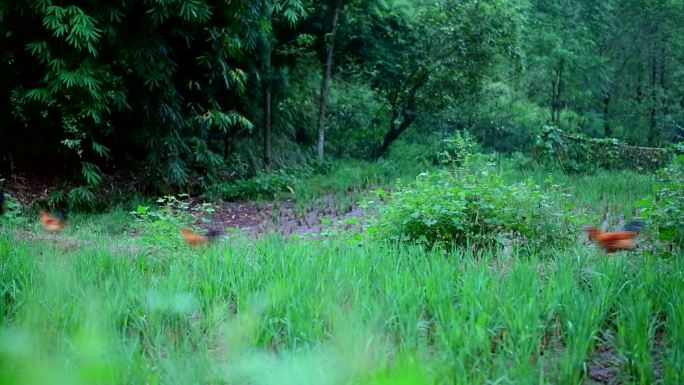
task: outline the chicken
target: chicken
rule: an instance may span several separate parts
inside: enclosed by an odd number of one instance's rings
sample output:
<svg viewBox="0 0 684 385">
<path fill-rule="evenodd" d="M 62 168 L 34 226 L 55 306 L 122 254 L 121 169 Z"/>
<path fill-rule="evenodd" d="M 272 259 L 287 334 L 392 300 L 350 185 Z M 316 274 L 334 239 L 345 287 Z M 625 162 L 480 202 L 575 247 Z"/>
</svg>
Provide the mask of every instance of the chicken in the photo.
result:
<svg viewBox="0 0 684 385">
<path fill-rule="evenodd" d="M 623 231 L 613 232 L 604 232 L 594 226 L 587 227 L 586 231 L 590 240 L 591 240 L 603 249 L 607 253 L 612 253 L 618 251 L 631 249 L 635 247 L 636 243 L 636 236 L 638 232 L 643 225 L 641 221 L 633 221 L 625 225 Z"/>
<path fill-rule="evenodd" d="M 181 227 L 180 231 L 182 234 L 184 241 L 191 247 L 195 247 L 203 245 L 215 240 L 220 234 L 220 232 L 216 230 L 210 230 L 204 235 L 197 234 L 192 231 L 186 227 Z"/>
<path fill-rule="evenodd" d="M 44 210 L 40 210 L 39 220 L 41 224 L 46 231 L 57 232 L 63 230 L 67 223 L 66 218 L 66 210 L 58 210 L 58 217 L 55 217 L 49 214 Z"/>
</svg>

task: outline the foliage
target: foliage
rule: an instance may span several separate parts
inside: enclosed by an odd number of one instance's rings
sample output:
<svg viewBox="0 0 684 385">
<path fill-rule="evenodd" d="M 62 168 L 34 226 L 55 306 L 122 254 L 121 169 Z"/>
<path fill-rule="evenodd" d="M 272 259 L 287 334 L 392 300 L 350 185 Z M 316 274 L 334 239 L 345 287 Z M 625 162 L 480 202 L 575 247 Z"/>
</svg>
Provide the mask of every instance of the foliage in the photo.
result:
<svg viewBox="0 0 684 385">
<path fill-rule="evenodd" d="M 484 84 L 482 94 L 473 101 L 464 104 L 457 109 L 453 120 L 469 130 L 485 148 L 508 154 L 516 151 L 529 154 L 534 150 L 534 144 L 540 128 L 548 121 L 548 110 L 542 106 L 528 99 L 524 93 L 512 85 L 502 81 L 491 81 Z"/>
<path fill-rule="evenodd" d="M 377 148 L 377 144 L 381 142 L 384 132 L 383 124 L 388 118 L 389 108 L 377 92 L 367 85 L 356 79 L 346 82 L 336 79 L 331 87 L 327 112 L 326 124 L 329 132 L 327 139 L 332 155 L 338 157 L 347 157 L 352 156 L 359 159 L 372 159 Z"/>
<path fill-rule="evenodd" d="M 537 165 L 533 161 L 526 158 L 520 161 L 523 165 L 515 165 L 508 156 L 498 159 L 497 168 L 503 175 L 507 183 L 515 183 L 522 180 L 530 179 L 550 193 L 561 193 L 572 202 L 573 211 L 577 212 L 586 219 L 587 223 L 598 225 L 605 219 L 609 219 L 611 227 L 622 225 L 616 221 L 621 217 L 628 219 L 638 217 L 639 213 L 638 201 L 653 194 L 654 189 L 661 187 L 658 180 L 652 173 L 639 173 L 629 170 L 614 171 L 598 170 L 594 172 L 581 174 L 567 174 L 557 168 Z"/>
<path fill-rule="evenodd" d="M 0 382 L 9 384 L 176 383 L 215 383 L 281 385 L 308 383 L 338 385 L 443 384 L 458 379 L 461 383 L 484 384 L 507 378 L 513 383 L 578 383 L 587 378 L 586 367 L 595 361 L 595 352 L 610 348 L 626 360 L 614 370 L 616 377 L 637 383 L 659 382 L 682 383 L 684 370 L 681 320 L 684 259 L 633 258 L 628 255 L 601 256 L 578 244 L 567 250 L 546 251 L 552 258 L 513 258 L 490 249 L 478 256 L 466 249 L 445 258 L 443 252 L 413 246 L 387 247 L 370 242 L 356 248 L 335 239 L 286 242 L 274 237 L 255 239 L 237 236 L 196 251 L 178 244 L 179 234 L 168 232 L 165 243 L 151 246 L 146 237 L 132 237 L 127 231 L 100 237 L 97 230 L 113 218 L 104 215 L 91 223 L 89 218 L 74 218 L 74 228 L 67 239 L 19 240 L 0 229 Z M 658 326 L 668 331 L 660 336 Z M 661 342 L 657 353 L 652 345 Z"/>
<path fill-rule="evenodd" d="M 244 2 L 228 3 L 212 6 L 206 1 L 177 2 L 150 2 L 138 7 L 122 0 L 108 5 L 91 4 L 60 6 L 47 2 L 17 3 L 4 9 L 4 16 L 12 23 L 3 31 L 13 31 L 28 27 L 37 32 L 29 35 L 18 34 L 30 57 L 26 58 L 13 51 L 11 60 L 5 63 L 11 71 L 20 74 L 12 89 L 13 114 L 17 124 L 48 129 L 61 122 L 55 133 L 40 139 L 32 138 L 36 148 L 30 153 L 41 162 L 49 161 L 48 154 L 63 152 L 58 143 L 72 155 L 62 157 L 70 164 L 79 163 L 84 186 L 95 187 L 101 182 L 101 165 L 113 157 L 119 164 L 132 155 L 139 166 L 144 159 L 148 175 L 158 186 L 205 185 L 221 171 L 226 153 L 225 143 L 240 130 L 252 130 L 252 123 L 235 108 L 232 100 L 244 91 L 249 76 L 239 65 L 239 59 L 252 47 L 260 5 Z M 302 8 L 300 2 L 287 1 L 283 4 L 276 2 L 275 8 L 291 19 L 298 15 L 291 12 L 290 6 Z M 21 65 L 37 70 L 40 76 L 22 72 Z M 83 191 L 72 191 L 71 196 L 85 198 Z"/>
<path fill-rule="evenodd" d="M 215 211 L 213 204 L 205 202 L 198 204 L 191 204 L 188 194 L 179 194 L 178 196 L 170 195 L 161 197 L 156 200 L 157 207 L 139 204 L 134 211 L 129 212 L 136 220 L 141 229 L 143 230 L 145 239 L 152 244 L 166 244 L 170 234 L 176 234 L 180 226 L 187 226 L 194 222 L 198 219 L 205 223 L 209 221 L 212 213 Z"/>
<path fill-rule="evenodd" d="M 465 1 L 461 2 L 439 1 L 422 1 L 405 8 L 392 8 L 388 4 L 371 6 L 367 14 L 358 16 L 358 33 L 362 36 L 373 35 L 377 37 L 362 47 L 360 68 L 371 76 L 371 85 L 379 91 L 389 107 L 390 115 L 382 142 L 378 144 L 376 156 L 383 155 L 392 143 L 421 116 L 437 115 L 451 104 L 458 103 L 479 92 L 483 81 L 498 56 L 517 57 L 519 10 L 512 4 L 495 1 Z M 487 40 L 492 44 L 479 44 Z"/>
<path fill-rule="evenodd" d="M 247 0 L 237 1 L 179 0 L 135 2 L 116 1 L 60 4 L 51 1 L 3 2 L 0 6 L 0 99 L 0 172 L 35 172 L 68 180 L 55 203 L 97 207 L 97 194 L 108 174 L 126 170 L 144 178 L 158 194 L 205 191 L 229 178 L 249 178 L 266 169 L 279 169 L 312 157 L 322 67 L 331 36 L 329 25 L 337 0 Z M 337 158 L 376 158 L 390 153 L 397 140 L 410 134 L 410 140 L 442 149 L 443 144 L 431 142 L 469 131 L 485 149 L 538 155 L 537 161 L 552 160 L 568 172 L 588 171 L 598 167 L 656 169 L 665 163 L 659 151 L 644 151 L 644 147 L 663 148 L 684 134 L 684 109 L 681 104 L 684 58 L 681 0 L 662 2 L 642 0 L 523 1 L 479 0 L 457 1 L 345 0 L 340 14 L 327 116 L 327 150 Z M 533 145 L 540 126 L 563 131 L 543 133 L 541 150 Z M 415 157 L 433 158 L 434 152 Z"/>
<path fill-rule="evenodd" d="M 682 226 L 682 221 L 684 217 L 684 155 L 677 155 L 669 166 L 660 172 L 661 181 L 661 185 L 654 197 L 646 198 L 640 201 L 638 204 L 644 208 L 643 216 L 656 233 L 660 242 L 665 245 L 672 248 L 680 249 L 684 248 L 684 226 Z"/>
<path fill-rule="evenodd" d="M 545 0 L 536 0 L 531 2 L 527 12 L 529 22 L 526 26 L 529 32 L 525 36 L 526 66 L 528 70 L 524 78 L 528 99 L 546 108 L 548 123 L 567 130 L 571 129 L 595 137 L 616 137 L 629 143 L 645 146 L 656 146 L 660 143 L 669 141 L 676 133 L 676 127 L 681 125 L 681 110 L 676 90 L 683 79 L 677 74 L 684 58 L 678 50 L 682 43 L 682 25 L 671 21 L 682 16 L 681 1 L 665 2 L 608 0 L 601 2 L 593 1 L 561 2 Z M 566 112 L 572 112 L 573 117 L 562 115 Z"/>
<path fill-rule="evenodd" d="M 0 194 L 4 194 L 4 209 L 2 214 L 0 214 L 0 224 L 5 224 L 9 225 L 14 226 L 22 225 L 27 223 L 27 219 L 22 213 L 22 208 L 21 204 L 14 199 L 11 195 L 4 192 L 5 191 L 0 190 Z"/>
<path fill-rule="evenodd" d="M 312 167 L 306 164 L 296 166 L 269 172 L 260 173 L 250 178 L 221 183 L 212 187 L 212 194 L 215 194 L 226 200 L 249 199 L 273 199 L 280 193 L 287 192 L 294 193 L 293 187 L 298 183 L 298 180 L 309 175 L 314 171 Z"/>
<path fill-rule="evenodd" d="M 612 169 L 631 169 L 639 171 L 654 171 L 667 163 L 670 153 L 667 149 L 630 146 L 614 138 L 590 138 L 580 134 L 568 134 L 558 128 L 548 125 L 543 128 L 542 134 L 537 137 L 537 160 L 556 163 L 564 170 L 568 172 L 582 172 L 594 170 L 599 168 Z"/>
<path fill-rule="evenodd" d="M 559 208 L 557 203 L 538 186 L 529 181 L 515 184 L 506 184 L 500 175 L 485 172 L 473 174 L 443 171 L 421 174 L 413 184 L 400 186 L 389 195 L 380 190 L 378 198 L 383 201 L 378 208 L 378 216 L 371 229 L 379 239 L 402 240 L 427 244 L 490 246 L 495 243 L 518 242 L 530 245 L 544 245 L 565 244 L 575 236 L 571 226 L 573 216 Z M 376 201 L 365 202 L 367 207 L 372 207 Z"/>
<path fill-rule="evenodd" d="M 470 164 L 474 154 L 479 154 L 480 152 L 479 144 L 475 140 L 469 133 L 465 132 L 464 133 L 458 132 L 451 138 L 448 138 L 442 141 L 442 150 L 438 155 L 438 163 L 444 165 L 456 168 Z"/>
</svg>

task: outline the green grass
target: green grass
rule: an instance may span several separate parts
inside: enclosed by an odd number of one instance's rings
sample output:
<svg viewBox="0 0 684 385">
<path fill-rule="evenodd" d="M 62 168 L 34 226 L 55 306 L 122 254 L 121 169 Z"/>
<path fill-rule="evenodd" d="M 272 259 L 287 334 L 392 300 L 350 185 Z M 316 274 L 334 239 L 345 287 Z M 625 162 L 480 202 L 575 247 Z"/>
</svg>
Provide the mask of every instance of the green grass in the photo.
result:
<svg viewBox="0 0 684 385">
<path fill-rule="evenodd" d="M 64 234 L 46 236 L 30 219 L 28 225 L 7 225 L 0 230 L 0 384 L 370 384 L 592 384 L 588 373 L 600 359 L 597 352 L 610 352 L 614 382 L 639 384 L 684 382 L 684 255 L 665 258 L 643 255 L 638 251 L 607 256 L 581 241 L 566 250 L 516 251 L 484 250 L 475 255 L 468 247 L 447 252 L 412 246 L 353 241 L 341 235 L 319 239 L 283 239 L 275 234 L 253 239 L 234 234 L 207 248 L 188 250 L 173 227 L 139 226 L 124 209 L 100 215 L 73 215 Z M 579 207 L 626 207 L 654 188 L 653 177 L 624 173 L 599 173 L 593 176 L 569 177 L 554 175 L 549 187 L 569 192 L 571 202 Z M 351 186 L 382 184 L 398 175 L 383 165 L 370 166 L 345 164 L 327 178 L 311 179 L 311 195 L 302 197 L 303 202 Z M 530 172 L 516 178 L 533 177 L 543 183 L 548 174 Z"/>
<path fill-rule="evenodd" d="M 568 201 L 574 208 L 585 211 L 590 217 L 601 218 L 606 211 L 613 217 L 621 214 L 627 219 L 636 217 L 638 213 L 637 201 L 649 196 L 653 196 L 659 185 L 658 178 L 653 174 L 638 173 L 630 171 L 620 171 L 614 172 L 601 170 L 588 174 L 567 175 L 559 172 L 540 169 L 536 169 L 524 171 L 518 170 L 512 170 L 504 166 L 501 168 L 509 181 L 516 181 L 530 178 L 537 184 L 547 187 L 550 191 L 561 192 L 568 194 Z"/>
<path fill-rule="evenodd" d="M 347 160 L 333 163 L 326 172 L 312 174 L 299 179 L 292 187 L 294 193 L 288 191 L 277 195 L 276 200 L 293 200 L 297 209 L 301 210 L 314 206 L 323 207 L 330 204 L 336 209 L 345 209 L 356 202 L 366 193 L 370 190 L 381 188 L 386 189 L 394 185 L 397 180 L 413 180 L 419 173 L 436 168 L 432 164 L 422 161 L 413 162 L 399 161 L 395 159 L 383 159 L 373 163 L 355 160 Z"/>
<path fill-rule="evenodd" d="M 276 237 L 253 241 L 238 237 L 195 252 L 171 243 L 163 250 L 123 252 L 116 247 L 116 239 L 101 238 L 85 247 L 40 241 L 14 243 L 6 234 L 0 238 L 1 293 L 0 376 L 1 383 L 264 383 L 296 383 L 305 377 L 318 384 L 394 383 L 386 378 L 413 376 L 425 383 L 487 383 L 577 383 L 582 377 L 598 335 L 612 329 L 618 336 L 615 351 L 623 360 L 624 374 L 637 383 L 653 383 L 658 363 L 665 365 L 669 377 L 683 380 L 676 373 L 681 346 L 667 343 L 682 337 L 681 316 L 673 312 L 680 304 L 681 292 L 675 295 L 666 289 L 678 286 L 684 278 L 684 256 L 668 260 L 646 259 L 630 254 L 607 257 L 583 247 L 546 258 L 531 256 L 520 258 L 486 253 L 475 257 L 464 250 L 450 255 L 414 247 L 352 246 L 335 240 L 286 242 Z M 656 326 L 667 331 L 658 355 L 653 354 Z"/>
</svg>

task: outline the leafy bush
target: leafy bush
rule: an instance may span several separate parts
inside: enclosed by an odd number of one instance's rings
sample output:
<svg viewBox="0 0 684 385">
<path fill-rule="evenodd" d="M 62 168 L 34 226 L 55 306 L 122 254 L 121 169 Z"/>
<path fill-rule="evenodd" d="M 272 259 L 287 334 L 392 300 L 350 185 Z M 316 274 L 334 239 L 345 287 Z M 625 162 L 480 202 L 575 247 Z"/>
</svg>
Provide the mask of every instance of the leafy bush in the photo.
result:
<svg viewBox="0 0 684 385">
<path fill-rule="evenodd" d="M 5 193 L 0 189 L 0 194 L 4 194 L 4 212 L 0 214 L 0 224 L 21 225 L 27 223 L 27 218 L 23 215 L 22 211 L 22 207 L 20 203 L 15 200 L 10 194 Z"/>
<path fill-rule="evenodd" d="M 530 181 L 510 185 L 504 183 L 500 175 L 484 172 L 468 175 L 461 169 L 454 174 L 445 170 L 421 174 L 413 184 L 398 187 L 391 195 L 379 191 L 379 197 L 384 203 L 378 209 L 378 214 L 371 226 L 371 233 L 382 239 L 411 241 L 429 245 L 442 244 L 485 246 L 509 241 L 520 242 L 530 245 L 537 244 L 552 245 L 566 242 L 573 238 L 568 225 L 573 217 L 569 214 L 561 212 L 551 197 L 542 192 L 541 188 Z M 364 205 L 369 208 L 375 201 L 368 201 Z"/>
<path fill-rule="evenodd" d="M 388 152 L 381 158 L 399 166 L 397 167 L 409 167 L 414 168 L 418 166 L 424 170 L 431 168 L 438 163 L 438 159 L 439 145 L 438 141 L 430 137 L 426 140 L 413 132 L 408 132 L 405 138 L 401 138 L 393 143 Z"/>
<path fill-rule="evenodd" d="M 658 236 L 658 240 L 664 245 L 676 248 L 680 248 L 684 247 L 684 226 L 682 225 L 684 216 L 684 154 L 676 156 L 671 165 L 660 172 L 662 181 L 662 185 L 654 198 L 648 198 L 640 202 L 640 205 L 645 208 L 643 215 Z"/>
<path fill-rule="evenodd" d="M 9 147 L 0 142 L 0 152 L 9 154 L 21 164 L 47 166 L 56 170 L 77 171 L 81 185 L 91 189 L 100 185 L 106 162 L 145 167 L 150 182 L 158 188 L 194 185 L 203 187 L 222 174 L 225 159 L 234 151 L 227 142 L 251 133 L 254 125 L 244 116 L 244 108 L 236 100 L 244 95 L 251 74 L 246 73 L 250 63 L 242 58 L 255 48 L 261 25 L 262 10 L 252 4 L 229 2 L 215 3 L 199 0 L 188 2 L 146 2 L 137 6 L 125 1 L 113 1 L 105 5 L 94 2 L 62 5 L 51 2 L 17 2 L 0 4 L 1 41 L 7 52 L 0 61 L 9 109 L 2 111 L 3 133 L 13 145 Z M 277 15 L 284 13 L 292 23 L 303 15 L 302 5 L 289 2 L 273 11 Z M 86 189 L 70 191 L 68 200 L 89 205 L 94 204 Z M 178 39 L 179 35 L 187 38 L 183 44 Z"/>
<path fill-rule="evenodd" d="M 57 190 L 51 193 L 47 198 L 47 204 L 51 207 L 68 207 L 71 209 L 91 209 L 101 204 L 102 206 L 104 198 L 95 194 L 92 189 L 87 186 L 78 186 L 65 190 Z"/>
<path fill-rule="evenodd" d="M 469 161 L 475 154 L 479 153 L 480 148 L 474 137 L 466 131 L 460 132 L 459 130 L 453 137 L 442 140 L 442 150 L 439 154 L 438 160 L 439 164 L 459 167 L 469 162 Z"/>
<path fill-rule="evenodd" d="M 194 221 L 198 217 L 204 222 L 209 222 L 211 214 L 215 211 L 214 206 L 210 203 L 202 203 L 198 205 L 192 205 L 188 198 L 189 194 L 179 194 L 178 196 L 168 195 L 157 199 L 158 207 L 139 205 L 130 214 L 135 217 L 137 222 L 144 231 L 144 238 L 152 244 L 160 245 L 167 244 L 169 239 L 177 239 L 175 238 L 169 238 L 169 234 L 175 234 L 180 226 L 186 226 Z"/>
<path fill-rule="evenodd" d="M 301 178 L 312 174 L 314 170 L 309 164 L 301 164 L 294 166 L 265 173 L 260 173 L 248 179 L 226 182 L 217 185 L 212 188 L 212 194 L 217 195 L 226 200 L 275 198 L 277 194 L 285 192 L 292 192 L 295 185 Z"/>
<path fill-rule="evenodd" d="M 406 135 L 407 137 L 396 141 L 384 158 L 404 167 L 414 168 L 419 164 L 423 170 L 437 166 L 453 166 L 457 167 L 471 162 L 473 158 L 483 155 L 479 144 L 471 133 L 465 130 L 460 130 L 446 135 L 432 135 L 426 136 L 421 133 L 412 132 Z"/>
</svg>

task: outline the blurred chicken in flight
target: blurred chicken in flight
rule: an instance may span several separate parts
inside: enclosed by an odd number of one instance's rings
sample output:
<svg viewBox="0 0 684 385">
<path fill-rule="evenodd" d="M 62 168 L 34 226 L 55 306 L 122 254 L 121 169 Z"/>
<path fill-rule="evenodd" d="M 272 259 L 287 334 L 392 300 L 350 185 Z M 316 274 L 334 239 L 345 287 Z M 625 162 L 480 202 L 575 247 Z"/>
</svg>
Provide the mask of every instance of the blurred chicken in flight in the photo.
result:
<svg viewBox="0 0 684 385">
<path fill-rule="evenodd" d="M 643 226 L 643 222 L 639 221 L 632 221 L 625 225 L 622 231 L 614 232 L 604 232 L 594 226 L 590 226 L 586 228 L 587 235 L 594 243 L 603 248 L 606 253 L 612 253 L 618 251 L 626 250 L 634 248 L 636 244 L 636 236 L 638 232 Z"/>
<path fill-rule="evenodd" d="M 210 230 L 204 235 L 197 234 L 193 232 L 193 231 L 186 227 L 181 227 L 180 231 L 182 234 L 184 241 L 191 247 L 195 247 L 203 245 L 213 241 L 222 234 L 217 230 Z"/>
<path fill-rule="evenodd" d="M 57 211 L 58 216 L 56 217 L 52 216 L 44 210 L 40 210 L 39 220 L 44 229 L 51 232 L 57 232 L 63 230 L 67 223 L 66 216 L 66 211 L 62 209 Z"/>
</svg>

